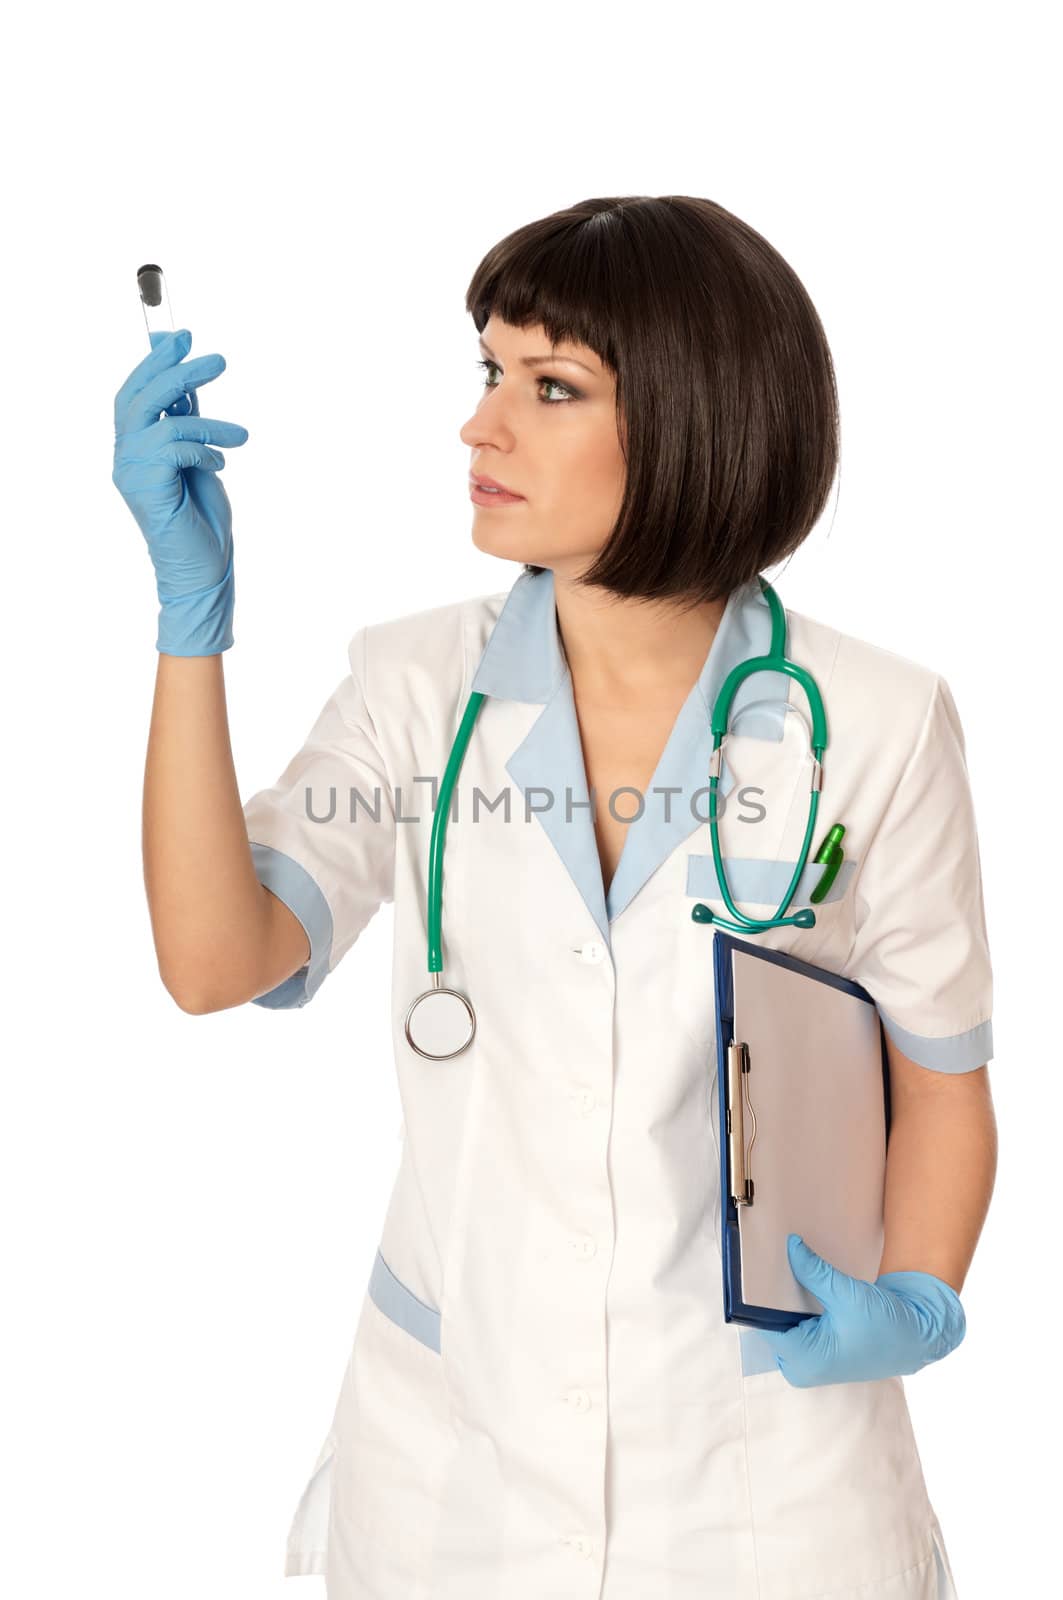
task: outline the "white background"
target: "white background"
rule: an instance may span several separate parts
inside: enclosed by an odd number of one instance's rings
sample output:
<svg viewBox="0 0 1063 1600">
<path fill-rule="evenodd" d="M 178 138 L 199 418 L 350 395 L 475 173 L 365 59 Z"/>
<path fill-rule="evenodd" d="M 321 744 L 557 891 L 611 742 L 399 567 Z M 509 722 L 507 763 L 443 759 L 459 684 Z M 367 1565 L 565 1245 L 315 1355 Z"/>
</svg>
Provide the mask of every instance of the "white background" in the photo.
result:
<svg viewBox="0 0 1063 1600">
<path fill-rule="evenodd" d="M 1001 1145 L 996 1195 L 963 1296 L 969 1333 L 954 1355 L 906 1382 L 925 1472 L 964 1600 L 1037 1594 L 1057 1566 L 1059 1390 L 1057 978 L 1059 642 L 1058 126 L 1048 114 L 1059 80 L 1047 5 L 561 5 L 374 8 L 212 4 L 20 8 L 4 23 L 2 308 L 7 981 L 2 1119 L 4 1594 L 262 1600 L 323 1592 L 322 1579 L 281 1577 L 287 1523 L 330 1420 L 399 1156 L 400 1110 L 387 1030 L 391 911 L 385 908 L 308 1008 L 279 1014 L 249 1005 L 202 1018 L 181 1013 L 158 979 L 143 886 L 139 831 L 144 752 L 157 658 L 155 577 L 139 531 L 111 481 L 114 392 L 148 348 L 134 271 L 149 259 L 165 266 L 175 321 L 229 367 L 200 393 L 201 410 L 250 429 L 224 468 L 236 537 L 236 642 L 224 659 L 233 747 L 243 798 L 278 775 L 346 667 L 346 641 L 359 625 L 511 585 L 520 569 L 474 550 L 461 428 L 482 382 L 463 291 L 482 252 L 518 225 L 587 196 L 680 193 L 710 196 L 762 232 L 797 270 L 821 314 L 836 360 L 843 418 L 843 471 L 819 527 L 775 581 L 786 604 L 935 668 L 951 684 L 966 732 L 996 981 L 994 1085 Z"/>
</svg>

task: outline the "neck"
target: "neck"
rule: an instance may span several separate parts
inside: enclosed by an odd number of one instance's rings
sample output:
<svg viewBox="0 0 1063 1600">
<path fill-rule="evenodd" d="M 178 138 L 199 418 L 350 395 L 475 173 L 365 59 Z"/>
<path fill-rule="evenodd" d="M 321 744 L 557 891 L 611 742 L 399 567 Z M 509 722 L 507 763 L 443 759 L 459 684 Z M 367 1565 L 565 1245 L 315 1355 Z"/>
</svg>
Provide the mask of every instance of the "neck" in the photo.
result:
<svg viewBox="0 0 1063 1600">
<path fill-rule="evenodd" d="M 682 610 L 671 602 L 621 598 L 577 586 L 554 573 L 554 589 L 557 617 L 564 651 L 573 680 L 579 684 L 582 698 L 602 705 L 625 706 L 637 697 L 643 705 L 658 698 L 669 702 L 678 690 L 689 690 L 700 674 L 726 607 L 726 598 Z"/>
</svg>

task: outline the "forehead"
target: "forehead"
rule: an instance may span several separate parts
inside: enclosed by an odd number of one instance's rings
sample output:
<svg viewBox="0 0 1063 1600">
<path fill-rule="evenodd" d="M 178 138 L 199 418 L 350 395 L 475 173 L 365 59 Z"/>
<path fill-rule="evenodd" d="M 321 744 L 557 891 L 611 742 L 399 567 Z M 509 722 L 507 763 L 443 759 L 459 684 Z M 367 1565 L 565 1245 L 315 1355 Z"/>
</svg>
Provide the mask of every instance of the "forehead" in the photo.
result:
<svg viewBox="0 0 1063 1600">
<path fill-rule="evenodd" d="M 548 357 L 558 358 L 570 356 L 586 365 L 595 373 L 604 373 L 604 365 L 595 351 L 588 346 L 573 340 L 564 340 L 555 346 L 541 325 L 534 325 L 524 328 L 505 322 L 493 313 L 489 318 L 480 337 L 480 342 L 496 353 L 503 348 L 518 357 Z"/>
</svg>

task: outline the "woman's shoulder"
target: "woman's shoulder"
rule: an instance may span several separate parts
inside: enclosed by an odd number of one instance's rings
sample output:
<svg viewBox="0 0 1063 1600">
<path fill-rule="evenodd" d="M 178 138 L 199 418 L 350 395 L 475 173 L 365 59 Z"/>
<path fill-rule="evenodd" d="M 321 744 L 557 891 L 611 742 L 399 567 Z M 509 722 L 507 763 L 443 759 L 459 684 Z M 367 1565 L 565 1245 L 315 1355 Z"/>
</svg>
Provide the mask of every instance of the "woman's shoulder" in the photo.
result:
<svg viewBox="0 0 1063 1600">
<path fill-rule="evenodd" d="M 451 697 L 472 672 L 510 591 L 506 589 L 467 597 L 391 617 L 378 619 L 359 627 L 349 642 L 348 653 L 352 669 L 366 679 L 366 686 L 396 694 L 416 692 L 420 696 L 433 689 Z"/>
<path fill-rule="evenodd" d="M 877 715 L 893 721 L 923 719 L 942 679 L 940 671 L 932 665 L 845 630 L 807 613 L 787 609 L 788 655 L 798 664 L 809 668 L 825 696 L 831 691 L 836 706 L 849 707 L 858 716 L 874 709 Z"/>
</svg>

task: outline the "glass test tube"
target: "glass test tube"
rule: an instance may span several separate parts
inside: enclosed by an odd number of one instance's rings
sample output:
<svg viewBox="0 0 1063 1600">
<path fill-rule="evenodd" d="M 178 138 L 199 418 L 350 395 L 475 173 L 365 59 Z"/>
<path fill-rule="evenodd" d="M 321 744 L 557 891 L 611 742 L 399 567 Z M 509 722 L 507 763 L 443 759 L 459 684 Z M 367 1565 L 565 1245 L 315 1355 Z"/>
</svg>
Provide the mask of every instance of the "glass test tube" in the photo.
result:
<svg viewBox="0 0 1063 1600">
<path fill-rule="evenodd" d="M 151 347 L 158 343 L 158 336 L 175 330 L 163 271 L 158 265 L 149 263 L 139 267 L 137 274 L 137 282 Z"/>
<path fill-rule="evenodd" d="M 160 265 L 149 263 L 138 268 L 137 281 L 141 304 L 151 347 L 155 347 L 163 336 L 175 330 L 164 273 Z M 188 415 L 191 410 L 191 399 L 187 396 L 181 396 L 167 411 L 167 415 Z"/>
</svg>

